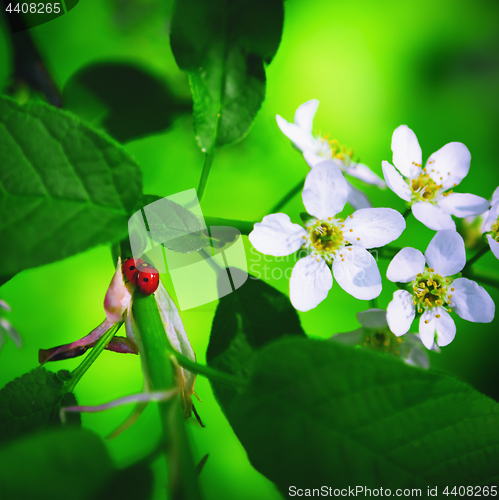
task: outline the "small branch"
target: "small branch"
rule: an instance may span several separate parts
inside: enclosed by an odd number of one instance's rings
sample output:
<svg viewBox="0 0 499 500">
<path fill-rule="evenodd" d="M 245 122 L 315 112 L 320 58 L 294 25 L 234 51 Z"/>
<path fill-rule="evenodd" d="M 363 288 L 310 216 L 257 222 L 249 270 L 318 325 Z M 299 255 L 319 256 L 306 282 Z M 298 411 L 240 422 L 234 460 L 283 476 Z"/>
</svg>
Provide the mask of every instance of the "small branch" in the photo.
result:
<svg viewBox="0 0 499 500">
<path fill-rule="evenodd" d="M 214 369 L 204 365 L 199 364 L 190 360 L 174 350 L 172 353 L 180 366 L 194 373 L 204 376 L 210 380 L 220 382 L 234 386 L 244 387 L 248 387 L 248 382 L 245 380 L 231 374 Z"/>
<path fill-rule="evenodd" d="M 270 211 L 270 213 L 278 213 L 291 199 L 303 189 L 303 184 L 304 186 L 305 179 L 303 179 L 284 196 Z"/>
<path fill-rule="evenodd" d="M 463 269 L 463 275 L 471 268 L 476 261 L 477 261 L 490 250 L 490 246 L 486 245 L 480 250 L 468 261 Z"/>
<path fill-rule="evenodd" d="M 118 331 L 123 323 L 119 322 L 111 328 L 100 338 L 95 346 L 83 361 L 71 374 L 71 381 L 68 386 L 68 391 L 71 392 L 85 373 L 95 361 Z"/>
<path fill-rule="evenodd" d="M 214 155 L 213 153 L 209 154 L 208 153 L 205 155 L 205 159 L 197 192 L 199 202 L 201 202 L 205 190 L 209 175 L 212 163 L 213 163 Z"/>
</svg>

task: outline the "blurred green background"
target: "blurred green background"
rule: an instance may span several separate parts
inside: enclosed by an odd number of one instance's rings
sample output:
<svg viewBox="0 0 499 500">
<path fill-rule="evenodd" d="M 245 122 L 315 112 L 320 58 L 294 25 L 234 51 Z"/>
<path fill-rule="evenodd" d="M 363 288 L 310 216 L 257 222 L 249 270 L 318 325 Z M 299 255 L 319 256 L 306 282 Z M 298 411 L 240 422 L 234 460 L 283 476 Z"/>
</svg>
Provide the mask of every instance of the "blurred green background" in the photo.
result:
<svg viewBox="0 0 499 500">
<path fill-rule="evenodd" d="M 499 181 L 497 138 L 499 131 L 499 3 L 494 1 L 372 1 L 286 0 L 283 39 L 277 55 L 267 71 L 267 98 L 248 137 L 240 143 L 220 149 L 216 154 L 202 207 L 205 215 L 253 221 L 259 221 L 308 171 L 307 165 L 275 125 L 276 113 L 291 121 L 297 106 L 313 97 L 320 101 L 314 129 L 353 147 L 359 159 L 381 175 L 381 160 L 391 160 L 390 140 L 394 128 L 405 123 L 417 133 L 425 158 L 448 142 L 461 140 L 473 154 L 470 173 L 457 190 L 490 198 Z M 187 76 L 177 69 L 170 49 L 168 35 L 172 1 L 155 0 L 83 0 L 66 16 L 30 30 L 58 87 L 62 90 L 73 73 L 97 62 L 126 62 L 146 69 L 167 82 L 180 102 L 190 98 Z M 7 341 L 0 354 L 0 386 L 37 366 L 37 350 L 80 339 L 104 319 L 103 298 L 114 269 L 109 249 L 99 248 L 54 264 L 22 272 L 0 289 L 0 296 L 13 307 L 8 317 L 24 339 L 21 351 Z M 273 485 L 251 467 L 243 450 L 216 403 L 207 380 L 199 376 L 196 391 L 204 402 L 195 404 L 207 428 L 189 426 L 196 458 L 211 454 L 199 480 L 207 499 L 275 499 L 280 497 Z M 164 196 L 198 186 L 204 157 L 195 143 L 190 114 L 178 117 L 167 131 L 125 143 L 143 168 L 145 192 Z M 498 320 L 486 325 L 469 323 L 456 317 L 457 329 L 456 339 L 439 354 L 431 354 L 432 367 L 451 373 L 499 401 L 497 354 L 499 349 Z M 143 380 L 137 356 L 104 353 L 75 389 L 80 404 L 100 404 L 141 390 Z M 335 284 L 327 299 L 314 310 L 300 315 L 305 331 L 311 336 L 324 338 L 359 327 L 354 314 L 369 307 L 368 303 L 353 299 Z M 151 406 L 133 427 L 108 444 L 116 463 L 123 466 L 150 452 L 159 433 L 156 410 Z M 199 361 L 204 362 L 216 302 L 181 313 Z M 249 270 L 287 294 L 288 280 L 283 273 L 295 263 L 253 253 L 246 238 Z M 130 407 L 82 417 L 84 425 L 104 437 L 128 416 Z M 415 247 L 424 251 L 434 233 L 410 216 L 406 231 L 394 245 Z M 357 183 L 369 196 L 375 205 L 405 210 L 404 203 L 390 191 L 382 191 Z M 12 56 L 5 28 L 0 31 L 0 85 L 8 81 Z M 284 208 L 296 223 L 303 208 L 299 195 Z M 385 280 L 378 306 L 386 307 L 396 286 Z M 166 476 L 160 460 L 154 498 L 162 498 Z M 490 254 L 479 261 L 479 268 L 499 268 L 497 260 Z M 52 364 L 49 369 L 73 369 L 81 361 L 77 359 Z M 499 302 L 499 290 L 485 286 L 495 302 Z M 383 276 L 388 262 L 378 262 Z"/>
</svg>

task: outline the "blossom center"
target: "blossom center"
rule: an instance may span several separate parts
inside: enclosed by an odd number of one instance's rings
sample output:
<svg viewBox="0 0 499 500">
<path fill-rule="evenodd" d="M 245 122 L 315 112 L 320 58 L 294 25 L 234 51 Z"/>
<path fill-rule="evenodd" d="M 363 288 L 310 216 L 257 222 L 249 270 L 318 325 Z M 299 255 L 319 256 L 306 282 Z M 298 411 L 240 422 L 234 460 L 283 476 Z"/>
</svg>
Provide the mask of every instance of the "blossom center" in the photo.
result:
<svg viewBox="0 0 499 500">
<path fill-rule="evenodd" d="M 452 294 L 449 294 L 449 288 L 451 280 L 443 277 L 431 268 L 426 268 L 423 273 L 419 273 L 414 281 L 410 283 L 413 291 L 413 302 L 419 314 L 425 310 L 440 307 L 446 307 L 451 305 Z M 450 291 L 455 291 L 452 287 Z"/>
<path fill-rule="evenodd" d="M 495 221 L 496 222 L 492 224 L 490 233 L 492 238 L 497 241 L 499 242 L 499 218 Z"/>
<path fill-rule="evenodd" d="M 312 251 L 312 255 L 316 254 L 324 259 L 329 264 L 333 261 L 335 253 L 350 242 L 345 240 L 343 233 L 344 224 L 342 219 L 337 219 L 329 218 L 326 220 L 317 219 L 307 226 L 308 235 L 303 238 L 307 240 L 303 248 L 308 248 Z"/>
<path fill-rule="evenodd" d="M 444 185 L 436 183 L 427 172 L 422 172 L 418 177 L 413 179 L 409 180 L 409 186 L 413 195 L 411 197 L 413 202 L 426 201 L 432 201 L 439 193 L 442 189 Z M 444 197 L 445 196 L 451 193 L 444 193 Z"/>
</svg>

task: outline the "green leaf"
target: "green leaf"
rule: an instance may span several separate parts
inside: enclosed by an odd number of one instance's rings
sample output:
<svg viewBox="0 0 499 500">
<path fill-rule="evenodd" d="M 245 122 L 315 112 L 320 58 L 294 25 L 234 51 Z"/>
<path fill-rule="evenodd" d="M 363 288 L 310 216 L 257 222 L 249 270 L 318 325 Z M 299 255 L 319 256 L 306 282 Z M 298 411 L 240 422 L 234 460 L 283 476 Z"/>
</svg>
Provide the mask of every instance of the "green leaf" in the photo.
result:
<svg viewBox="0 0 499 500">
<path fill-rule="evenodd" d="M 22 106 L 7 98 L 0 98 L 0 231 L 2 246 L 2 259 L 0 263 L 0 275 L 12 275 L 22 270 L 59 260 L 98 245 L 118 241 L 126 237 L 128 219 L 141 194 L 142 182 L 139 166 L 117 143 L 94 131 L 70 114 L 41 103 L 34 103 Z"/>
<path fill-rule="evenodd" d="M 95 499 L 98 492 L 113 478 L 114 472 L 110 459 L 103 441 L 90 431 L 81 429 L 68 428 L 53 430 L 25 438 L 0 449 L 0 490 L 2 499 L 43 500 L 74 500 Z"/>
<path fill-rule="evenodd" d="M 320 488 L 323 484 L 338 488 L 360 485 L 372 488 L 396 488 L 422 488 L 425 496 L 427 486 L 498 484 L 499 478 L 499 404 L 449 375 L 414 368 L 371 352 L 330 342 L 305 339 L 291 339 L 274 343 L 261 351 L 254 362 L 254 370 L 250 388 L 231 402 L 226 414 L 255 468 L 277 484 L 282 493 L 288 494 L 288 487 L 294 484 L 298 488 Z"/>
<path fill-rule="evenodd" d="M 73 393 L 67 392 L 66 383 L 70 378 L 69 372 L 62 370 L 56 374 L 47 370 L 42 366 L 10 382 L 0 390 L 0 443 L 13 439 L 25 434 L 51 427 L 61 426 L 59 411 L 61 407 L 78 405 Z M 74 424 L 81 425 L 80 413 L 69 413 L 67 417 L 67 421 Z"/>
<path fill-rule="evenodd" d="M 200 249 L 204 246 L 210 245 L 208 236 L 204 234 L 205 226 L 201 219 L 181 205 L 165 198 L 149 205 L 145 212 L 145 220 L 152 237 L 156 242 L 161 243 L 167 248 L 173 251 L 181 253 L 189 253 Z"/>
<path fill-rule="evenodd" d="M 288 335 L 305 336 L 297 313 L 291 304 L 288 297 L 266 283 L 250 275 L 248 280 L 239 288 L 232 293 L 221 298 L 218 305 L 213 322 L 207 354 L 207 361 L 210 366 L 219 370 L 232 373 L 242 378 L 248 378 L 252 368 L 252 364 L 257 352 L 264 346 Z M 218 400 L 224 409 L 241 390 L 230 385 L 211 382 Z M 241 273 L 239 269 L 230 268 L 232 279 L 240 282 L 237 273 Z"/>
<path fill-rule="evenodd" d="M 171 46 L 178 66 L 189 74 L 194 104 L 194 125 L 197 142 L 204 152 L 211 153 L 216 146 L 221 146 L 242 139 L 248 132 L 265 96 L 265 63 L 269 64 L 276 52 L 280 42 L 284 15 L 283 0 L 194 0 L 190 1 L 176 0 L 171 31 Z"/>
<path fill-rule="evenodd" d="M 192 111 L 191 102 L 177 99 L 163 80 L 144 69 L 126 64 L 114 62 L 107 62 L 87 66 L 72 76 L 64 87 L 63 98 L 65 108 L 81 117 L 96 127 L 102 128 L 115 138 L 122 142 L 150 134 L 160 132 L 170 127 L 176 117 L 183 113 Z"/>
</svg>

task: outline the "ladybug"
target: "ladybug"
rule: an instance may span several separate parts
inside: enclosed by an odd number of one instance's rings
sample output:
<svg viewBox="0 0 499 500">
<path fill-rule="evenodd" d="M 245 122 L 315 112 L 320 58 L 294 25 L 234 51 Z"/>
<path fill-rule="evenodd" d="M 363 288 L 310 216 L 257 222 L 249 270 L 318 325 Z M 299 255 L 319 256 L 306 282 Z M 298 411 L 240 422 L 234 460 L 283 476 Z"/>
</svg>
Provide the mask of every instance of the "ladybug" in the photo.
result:
<svg viewBox="0 0 499 500">
<path fill-rule="evenodd" d="M 127 280 L 136 285 L 137 285 L 138 271 L 138 267 L 144 264 L 144 261 L 141 259 L 128 258 L 122 265 L 122 271 Z"/>
<path fill-rule="evenodd" d="M 159 285 L 159 274 L 158 270 L 151 265 L 143 261 L 142 264 L 138 266 L 137 284 L 142 294 L 147 296 L 153 294 L 157 289 Z"/>
</svg>

